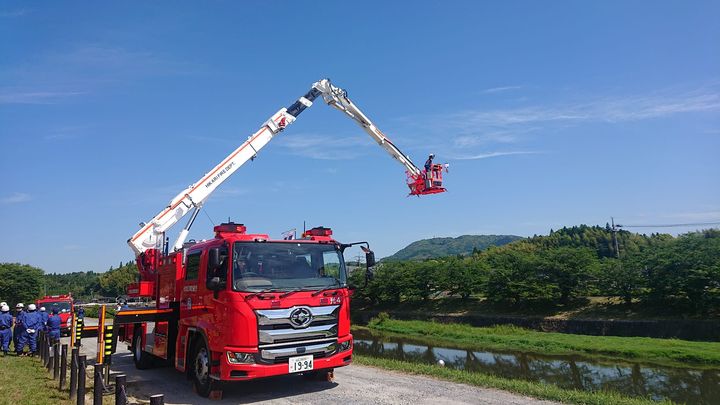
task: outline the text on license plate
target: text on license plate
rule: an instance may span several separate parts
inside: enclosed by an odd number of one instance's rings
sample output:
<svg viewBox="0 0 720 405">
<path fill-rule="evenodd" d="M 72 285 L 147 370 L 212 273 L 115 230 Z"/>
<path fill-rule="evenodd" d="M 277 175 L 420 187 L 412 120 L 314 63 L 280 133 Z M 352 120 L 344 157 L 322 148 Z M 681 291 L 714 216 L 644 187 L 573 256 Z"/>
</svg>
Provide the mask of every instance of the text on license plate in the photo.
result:
<svg viewBox="0 0 720 405">
<path fill-rule="evenodd" d="M 301 356 L 293 357 L 289 358 L 289 373 L 294 373 L 306 371 L 313 369 L 313 355 L 307 355 L 305 356 Z"/>
</svg>

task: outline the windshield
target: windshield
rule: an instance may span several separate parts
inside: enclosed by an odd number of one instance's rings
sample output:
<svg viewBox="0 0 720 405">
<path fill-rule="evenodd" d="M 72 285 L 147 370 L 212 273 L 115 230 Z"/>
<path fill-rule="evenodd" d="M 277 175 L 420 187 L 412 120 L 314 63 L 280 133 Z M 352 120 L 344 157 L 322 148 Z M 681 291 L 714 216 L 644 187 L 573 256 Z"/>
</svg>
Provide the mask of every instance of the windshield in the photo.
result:
<svg viewBox="0 0 720 405">
<path fill-rule="evenodd" d="M 331 244 L 276 242 L 261 243 L 243 242 L 237 242 L 233 244 L 232 262 L 233 289 L 237 291 L 288 290 L 302 289 L 315 290 L 324 288 L 341 287 L 346 286 L 346 271 L 342 253 L 337 245 Z"/>
<path fill-rule="evenodd" d="M 61 301 L 57 302 L 44 302 L 40 304 L 40 307 L 44 307 L 46 308 L 46 312 L 51 313 L 52 313 L 53 308 L 57 307 L 59 312 L 70 312 L 71 307 L 69 302 Z"/>
</svg>

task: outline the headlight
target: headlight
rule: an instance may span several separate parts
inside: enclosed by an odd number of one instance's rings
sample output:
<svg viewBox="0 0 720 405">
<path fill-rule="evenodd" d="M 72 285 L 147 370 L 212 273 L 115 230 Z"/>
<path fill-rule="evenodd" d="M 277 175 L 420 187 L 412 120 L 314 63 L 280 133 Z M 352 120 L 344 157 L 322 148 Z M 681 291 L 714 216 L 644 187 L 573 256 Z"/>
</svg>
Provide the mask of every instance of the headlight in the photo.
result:
<svg viewBox="0 0 720 405">
<path fill-rule="evenodd" d="M 346 351 L 351 349 L 352 345 L 352 339 L 345 341 L 340 343 L 338 351 L 341 352 Z"/>
<path fill-rule="evenodd" d="M 228 351 L 227 356 L 228 362 L 232 364 L 251 364 L 255 363 L 253 353 L 232 352 Z"/>
</svg>

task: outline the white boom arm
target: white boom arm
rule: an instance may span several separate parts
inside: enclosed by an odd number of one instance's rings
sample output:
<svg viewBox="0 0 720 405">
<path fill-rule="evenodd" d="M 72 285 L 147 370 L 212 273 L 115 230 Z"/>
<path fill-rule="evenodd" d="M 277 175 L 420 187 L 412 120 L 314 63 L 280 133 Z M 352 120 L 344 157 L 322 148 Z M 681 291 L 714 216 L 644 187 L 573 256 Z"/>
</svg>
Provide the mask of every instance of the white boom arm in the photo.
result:
<svg viewBox="0 0 720 405">
<path fill-rule="evenodd" d="M 359 125 L 381 146 L 395 159 L 401 163 L 411 175 L 419 176 L 421 172 L 406 155 L 401 152 L 349 99 L 346 91 L 332 85 L 327 78 L 313 84 L 311 90 L 289 107 L 280 109 L 254 134 L 197 182 L 188 187 L 171 200 L 170 204 L 153 218 L 150 222 L 141 224 L 141 229 L 128 240 L 128 244 L 137 256 L 150 249 L 161 249 L 165 242 L 165 232 L 182 219 L 188 212 L 193 211 L 191 219 L 182 231 L 173 246 L 174 249 L 180 249 L 199 210 L 212 192 L 246 162 L 255 158 L 258 152 L 289 124 L 293 123 L 299 114 L 311 105 L 318 96 L 322 96 L 327 104 L 341 111 L 351 118 Z"/>
<path fill-rule="evenodd" d="M 395 159 L 401 163 L 410 174 L 417 175 L 421 173 L 420 169 L 414 165 L 410 158 L 400 151 L 372 122 L 347 96 L 347 92 L 341 88 L 335 87 L 328 79 L 324 79 L 313 84 L 313 87 L 321 92 L 323 98 L 326 103 L 344 113 L 352 119 Z"/>
<path fill-rule="evenodd" d="M 197 182 L 188 187 L 171 200 L 170 204 L 146 224 L 141 224 L 142 228 L 127 242 L 137 256 L 149 249 L 160 249 L 164 243 L 164 233 L 191 210 L 199 209 L 216 188 L 245 163 L 255 157 L 258 151 L 264 147 L 272 138 L 295 120 L 295 116 L 288 114 L 286 107 L 277 112 L 255 133 L 221 162 Z M 188 232 L 186 227 L 181 233 L 177 241 L 173 246 L 177 249 L 182 247 Z M 305 100 L 309 106 L 312 102 Z"/>
</svg>

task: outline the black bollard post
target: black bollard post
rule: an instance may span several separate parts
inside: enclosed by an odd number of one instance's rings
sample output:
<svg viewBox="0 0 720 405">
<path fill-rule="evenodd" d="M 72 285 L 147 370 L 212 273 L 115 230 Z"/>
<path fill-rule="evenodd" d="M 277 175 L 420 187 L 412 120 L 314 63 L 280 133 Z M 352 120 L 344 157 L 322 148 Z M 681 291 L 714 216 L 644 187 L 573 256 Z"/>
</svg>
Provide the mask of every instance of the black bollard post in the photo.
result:
<svg viewBox="0 0 720 405">
<path fill-rule="evenodd" d="M 52 361 L 53 369 L 53 379 L 58 379 L 59 375 L 60 357 L 59 342 L 58 344 L 57 342 L 53 344 L 53 363 Z"/>
<path fill-rule="evenodd" d="M 41 361 L 41 365 L 42 363 L 44 366 L 45 353 L 45 336 L 43 331 L 38 332 L 38 345 L 39 357 Z"/>
<path fill-rule="evenodd" d="M 76 405 L 85 405 L 86 383 L 86 356 L 83 355 L 78 357 L 78 376 L 77 399 Z"/>
<path fill-rule="evenodd" d="M 162 394 L 158 394 L 150 396 L 150 405 L 164 405 L 164 395 Z"/>
<path fill-rule="evenodd" d="M 68 348 L 67 344 L 63 344 L 61 348 L 60 374 L 59 389 L 60 391 L 64 390 L 65 386 L 67 370 L 67 358 Z"/>
<path fill-rule="evenodd" d="M 71 352 L 70 367 L 70 399 L 74 399 L 77 393 L 78 371 L 78 348 L 73 347 Z"/>
<path fill-rule="evenodd" d="M 96 363 L 94 366 L 94 376 L 93 399 L 93 405 L 102 405 L 103 385 L 103 363 Z"/>
<path fill-rule="evenodd" d="M 53 347 L 48 343 L 48 351 L 45 366 L 46 367 L 48 372 L 52 371 L 53 365 L 52 360 L 52 356 L 56 355 L 53 352 Z"/>
<path fill-rule="evenodd" d="M 119 374 L 115 376 L 115 405 L 127 405 L 126 382 L 126 374 Z"/>
</svg>

